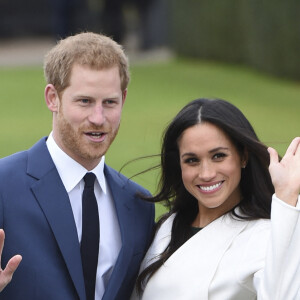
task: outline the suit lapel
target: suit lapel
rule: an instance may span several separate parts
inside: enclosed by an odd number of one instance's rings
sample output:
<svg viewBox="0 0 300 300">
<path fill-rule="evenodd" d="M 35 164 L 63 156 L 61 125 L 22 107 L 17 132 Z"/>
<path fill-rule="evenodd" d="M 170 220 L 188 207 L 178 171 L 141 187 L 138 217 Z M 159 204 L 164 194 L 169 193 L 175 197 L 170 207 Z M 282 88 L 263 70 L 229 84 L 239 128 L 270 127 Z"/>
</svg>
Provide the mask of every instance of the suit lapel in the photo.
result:
<svg viewBox="0 0 300 300">
<path fill-rule="evenodd" d="M 68 195 L 65 189 L 49 153 L 44 140 L 35 145 L 29 152 L 28 159 L 28 174 L 38 180 L 31 186 L 31 188 L 47 220 L 52 231 L 72 279 L 80 299 L 85 299 L 85 295 L 83 275 L 81 263 L 80 250 L 76 227 Z"/>
<path fill-rule="evenodd" d="M 103 299 L 114 299 L 116 296 L 126 275 L 127 271 L 130 266 L 131 257 L 133 254 L 133 246 L 135 242 L 134 235 L 131 233 L 134 232 L 134 219 L 131 214 L 132 208 L 132 195 L 129 195 L 125 187 L 124 186 L 124 182 L 118 177 L 118 173 L 116 173 L 109 168 L 110 167 L 105 166 L 105 174 L 108 184 L 110 188 L 115 205 L 121 234 L 122 246 L 118 257 L 112 274 L 107 286 Z"/>
</svg>

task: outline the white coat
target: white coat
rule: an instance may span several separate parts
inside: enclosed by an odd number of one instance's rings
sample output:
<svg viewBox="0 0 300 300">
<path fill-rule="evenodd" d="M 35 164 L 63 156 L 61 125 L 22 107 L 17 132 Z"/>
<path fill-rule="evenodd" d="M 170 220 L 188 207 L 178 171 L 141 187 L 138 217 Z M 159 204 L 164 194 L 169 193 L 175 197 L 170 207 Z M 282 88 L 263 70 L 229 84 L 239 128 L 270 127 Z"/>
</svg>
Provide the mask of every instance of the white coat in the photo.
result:
<svg viewBox="0 0 300 300">
<path fill-rule="evenodd" d="M 180 247 L 150 279 L 145 288 L 142 299 L 147 300 L 235 300 L 259 299 L 268 300 L 295 300 L 300 299 L 300 222 L 299 218 L 300 208 L 289 206 L 273 195 L 271 220 L 246 221 L 234 219 L 228 214 L 221 217 L 209 224 Z M 151 263 L 169 244 L 174 215 L 171 215 L 162 225 L 156 234 L 155 238 L 145 257 L 141 266 L 141 270 Z M 137 295 L 133 295 L 132 299 L 138 299 Z"/>
</svg>

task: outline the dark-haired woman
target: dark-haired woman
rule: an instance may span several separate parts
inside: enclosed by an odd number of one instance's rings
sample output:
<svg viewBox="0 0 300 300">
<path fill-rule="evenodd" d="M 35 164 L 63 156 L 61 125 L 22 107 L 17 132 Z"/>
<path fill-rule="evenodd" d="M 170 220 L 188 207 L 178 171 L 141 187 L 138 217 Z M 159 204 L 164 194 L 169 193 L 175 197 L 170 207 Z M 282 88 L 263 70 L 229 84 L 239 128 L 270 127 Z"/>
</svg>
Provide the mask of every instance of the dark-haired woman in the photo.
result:
<svg viewBox="0 0 300 300">
<path fill-rule="evenodd" d="M 154 239 L 143 261 L 137 284 L 137 294 L 133 295 L 132 299 L 155 300 L 183 299 L 238 300 L 258 299 L 283 300 L 300 299 L 300 226 L 300 210 L 297 206 L 300 188 L 300 138 L 295 138 L 289 146 L 283 159 L 279 161 L 277 152 L 261 143 L 247 119 L 235 106 L 223 100 L 198 99 L 185 106 L 173 120 L 165 131 L 162 148 L 160 189 L 157 195 L 148 200 L 155 202 L 166 201 L 170 211 L 159 221 Z"/>
</svg>

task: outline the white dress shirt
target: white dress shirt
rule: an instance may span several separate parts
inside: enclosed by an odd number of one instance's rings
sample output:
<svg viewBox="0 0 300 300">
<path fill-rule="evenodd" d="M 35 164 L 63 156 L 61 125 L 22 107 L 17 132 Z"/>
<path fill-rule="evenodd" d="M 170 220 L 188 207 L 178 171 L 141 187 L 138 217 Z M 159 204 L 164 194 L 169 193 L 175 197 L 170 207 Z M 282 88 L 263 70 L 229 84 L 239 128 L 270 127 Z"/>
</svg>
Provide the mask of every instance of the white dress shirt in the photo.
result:
<svg viewBox="0 0 300 300">
<path fill-rule="evenodd" d="M 95 299 L 100 300 L 102 297 L 121 248 L 121 238 L 119 225 L 115 207 L 110 190 L 106 182 L 104 174 L 104 155 L 99 163 L 92 171 L 96 176 L 95 186 L 94 190 L 98 205 L 100 228 L 100 234 L 99 251 L 97 271 Z M 81 241 L 82 225 L 82 195 L 84 187 L 83 177 L 89 171 L 66 154 L 56 143 L 51 132 L 47 140 L 47 146 L 61 179 L 69 196 L 70 202 L 72 208 L 77 230 L 79 242 Z"/>
</svg>

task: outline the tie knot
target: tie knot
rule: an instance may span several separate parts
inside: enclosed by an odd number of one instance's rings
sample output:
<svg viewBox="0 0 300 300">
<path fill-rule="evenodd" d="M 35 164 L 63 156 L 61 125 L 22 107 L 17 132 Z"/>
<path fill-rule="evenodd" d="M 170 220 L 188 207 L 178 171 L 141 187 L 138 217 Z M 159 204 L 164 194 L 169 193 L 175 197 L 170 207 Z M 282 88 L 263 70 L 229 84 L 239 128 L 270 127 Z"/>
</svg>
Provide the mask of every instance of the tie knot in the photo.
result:
<svg viewBox="0 0 300 300">
<path fill-rule="evenodd" d="M 94 183 L 96 178 L 95 174 L 91 172 L 87 173 L 86 174 L 84 177 L 85 185 L 87 187 L 94 187 Z"/>
</svg>

